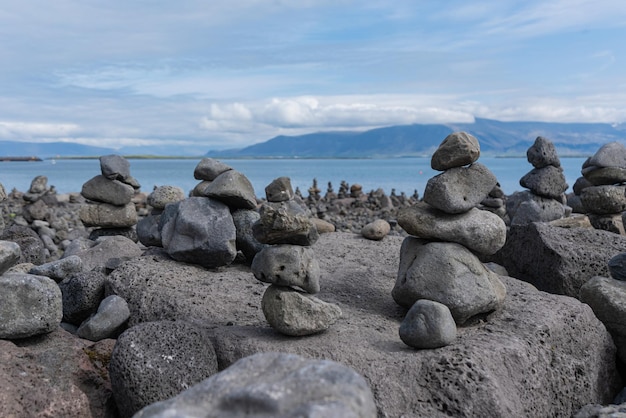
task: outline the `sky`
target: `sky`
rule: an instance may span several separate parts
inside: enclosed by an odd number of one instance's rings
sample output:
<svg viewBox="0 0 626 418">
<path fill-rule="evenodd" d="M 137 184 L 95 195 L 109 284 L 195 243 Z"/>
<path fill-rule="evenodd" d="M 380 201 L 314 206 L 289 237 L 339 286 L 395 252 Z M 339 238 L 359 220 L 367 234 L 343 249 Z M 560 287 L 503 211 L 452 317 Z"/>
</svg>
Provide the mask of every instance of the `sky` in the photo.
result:
<svg viewBox="0 0 626 418">
<path fill-rule="evenodd" d="M 509 121 L 585 122 L 625 123 L 626 119 L 626 4 L 623 0 L 426 1 L 418 0 L 166 0 L 0 0 L 0 140 L 35 142 L 74 142 L 117 149 L 133 145 L 147 150 L 173 146 L 179 155 L 197 155 L 212 150 L 244 147 L 280 135 L 295 135 L 317 131 L 360 130 L 399 124 L 471 122 L 477 117 Z"/>
</svg>

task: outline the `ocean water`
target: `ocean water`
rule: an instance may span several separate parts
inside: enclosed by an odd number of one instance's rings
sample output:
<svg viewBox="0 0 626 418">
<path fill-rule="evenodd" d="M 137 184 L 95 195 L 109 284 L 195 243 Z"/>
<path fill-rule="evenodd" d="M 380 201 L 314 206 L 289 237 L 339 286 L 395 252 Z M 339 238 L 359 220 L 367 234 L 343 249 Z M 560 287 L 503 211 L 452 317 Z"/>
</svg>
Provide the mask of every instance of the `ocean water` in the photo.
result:
<svg viewBox="0 0 626 418">
<path fill-rule="evenodd" d="M 252 159 L 220 160 L 226 164 L 243 173 L 251 182 L 258 197 L 265 197 L 264 189 L 275 178 L 285 176 L 290 178 L 294 189 L 299 188 L 303 196 L 307 196 L 313 180 L 317 179 L 319 189 L 325 194 L 330 181 L 336 193 L 342 180 L 351 185 L 357 183 L 363 186 L 365 192 L 381 188 L 389 195 L 394 188 L 397 194 L 404 193 L 411 196 L 416 190 L 421 197 L 429 178 L 440 173 L 430 168 L 430 158 L 396 158 L 391 159 Z M 83 183 L 100 173 L 99 159 L 85 160 L 45 160 L 41 162 L 0 162 L 0 180 L 7 192 L 15 188 L 20 191 L 27 191 L 33 178 L 38 175 L 48 176 L 48 186 L 53 185 L 59 193 L 80 192 Z M 156 186 L 171 185 L 180 187 L 187 193 L 199 182 L 193 178 L 193 172 L 200 159 L 129 159 L 131 174 L 140 182 L 142 191 L 149 192 Z M 487 166 L 496 176 L 506 195 L 523 189 L 518 180 L 533 168 L 526 158 L 496 158 L 480 157 L 479 162 Z M 569 189 L 580 175 L 581 167 L 586 158 L 560 158 Z"/>
</svg>

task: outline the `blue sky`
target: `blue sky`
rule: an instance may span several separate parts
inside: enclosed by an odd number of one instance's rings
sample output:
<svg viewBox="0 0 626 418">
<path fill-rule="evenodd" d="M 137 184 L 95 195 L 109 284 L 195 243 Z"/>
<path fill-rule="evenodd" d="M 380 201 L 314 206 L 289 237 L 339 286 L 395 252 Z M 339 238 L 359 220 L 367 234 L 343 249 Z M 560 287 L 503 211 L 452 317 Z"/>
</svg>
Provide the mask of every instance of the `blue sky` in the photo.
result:
<svg viewBox="0 0 626 418">
<path fill-rule="evenodd" d="M 509 121 L 595 122 L 626 123 L 626 2 L 602 0 L 453 1 L 243 0 L 135 0 L 0 0 L 0 140 L 48 142 L 65 141 L 117 148 L 130 145 L 145 146 L 146 153 L 161 146 L 174 146 L 183 154 L 250 145 L 280 134 L 290 135 L 323 130 L 367 129 L 381 126 L 416 123 L 472 122 L 474 116 Z"/>
</svg>

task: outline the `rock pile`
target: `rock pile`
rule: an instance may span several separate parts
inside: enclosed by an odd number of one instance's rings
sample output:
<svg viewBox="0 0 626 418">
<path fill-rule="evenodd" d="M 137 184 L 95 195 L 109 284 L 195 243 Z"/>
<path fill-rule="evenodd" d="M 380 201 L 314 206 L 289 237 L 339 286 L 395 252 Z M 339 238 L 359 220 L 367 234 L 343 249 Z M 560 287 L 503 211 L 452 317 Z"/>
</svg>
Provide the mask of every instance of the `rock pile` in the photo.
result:
<svg viewBox="0 0 626 418">
<path fill-rule="evenodd" d="M 80 219 L 86 227 L 95 227 L 90 237 L 94 239 L 99 236 L 106 235 L 123 235 L 137 241 L 134 228 L 138 220 L 135 204 L 131 202 L 136 190 L 140 188 L 139 183 L 130 175 L 130 163 L 124 157 L 117 155 L 108 155 L 100 157 L 101 174 L 94 177 L 82 185 L 81 195 L 89 202 L 82 206 L 79 213 Z"/>
<path fill-rule="evenodd" d="M 550 140 L 540 136 L 536 138 L 535 142 L 527 151 L 527 158 L 534 168 L 520 179 L 520 185 L 530 190 L 513 193 L 507 200 L 507 210 L 511 225 L 525 225 L 532 222 L 546 222 L 562 218 L 571 214 L 571 209 L 566 206 L 566 199 L 564 193 L 568 188 L 555 146 Z"/>
<path fill-rule="evenodd" d="M 206 158 L 200 161 L 194 171 L 194 177 L 201 181 L 191 193 L 191 197 L 185 198 L 179 188 L 168 186 L 157 187 L 149 196 L 148 203 L 153 209 L 137 226 L 139 240 L 146 246 L 162 247 L 173 260 L 200 265 L 207 268 L 216 268 L 231 264 L 237 256 L 239 250 L 249 262 L 262 246 L 252 237 L 251 224 L 258 218 L 256 196 L 250 181 L 241 173 L 217 160 Z"/>
<path fill-rule="evenodd" d="M 429 180 L 425 189 L 423 201 L 401 212 L 398 217 L 398 223 L 409 235 L 401 245 L 399 269 L 392 295 L 397 304 L 410 309 L 400 328 L 400 337 L 406 344 L 416 348 L 433 348 L 450 344 L 456 336 L 455 325 L 463 325 L 476 316 L 498 309 L 504 302 L 506 290 L 497 274 L 486 268 L 477 255 L 492 255 L 504 245 L 506 237 L 506 226 L 503 220 L 492 212 L 481 210 L 476 208 L 497 185 L 497 180 L 487 167 L 477 162 L 480 152 L 478 140 L 469 134 L 461 132 L 448 135 L 433 155 L 431 164 L 433 168 L 443 172 Z"/>
<path fill-rule="evenodd" d="M 320 292 L 320 268 L 311 247 L 319 237 L 317 228 L 303 208 L 294 199 L 294 194 L 289 177 L 279 177 L 265 188 L 267 202 L 260 207 L 260 219 L 252 226 L 254 237 L 260 242 L 268 245 L 255 255 L 251 266 L 252 272 L 258 280 L 271 284 L 265 291 L 262 298 L 262 310 L 267 321 L 276 330 L 284 335 L 301 336 L 320 332 L 329 328 L 341 315 L 341 309 L 336 305 L 325 302 L 311 295 Z"/>
<path fill-rule="evenodd" d="M 583 177 L 576 182 L 573 193 L 578 193 L 582 207 L 595 229 L 606 230 L 625 235 L 622 213 L 626 210 L 626 164 L 626 147 L 618 142 L 612 142 L 604 145 L 591 157 L 584 161 L 581 172 Z"/>
</svg>

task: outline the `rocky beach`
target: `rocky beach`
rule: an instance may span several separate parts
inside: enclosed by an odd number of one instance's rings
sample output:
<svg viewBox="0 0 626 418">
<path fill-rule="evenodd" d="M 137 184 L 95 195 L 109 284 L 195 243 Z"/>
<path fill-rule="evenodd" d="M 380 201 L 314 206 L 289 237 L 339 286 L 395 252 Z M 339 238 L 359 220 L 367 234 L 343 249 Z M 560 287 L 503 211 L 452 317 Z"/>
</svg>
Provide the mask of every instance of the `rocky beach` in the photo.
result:
<svg viewBox="0 0 626 418">
<path fill-rule="evenodd" d="M 529 173 L 519 173 L 524 191 L 505 196 L 492 172 L 480 162 L 480 140 L 461 131 L 444 138 L 430 164 L 440 173 L 429 180 L 423 196 L 365 190 L 358 184 L 312 184 L 308 190 L 292 189 L 288 176 L 277 178 L 262 191 L 253 189 L 246 176 L 215 159 L 204 158 L 190 174 L 198 183 L 190 193 L 169 185 L 146 190 L 132 177 L 132 165 L 120 155 L 101 156 L 99 170 L 75 193 L 59 194 L 34 172 L 30 189 L 22 191 L 0 184 L 0 343 L 2 347 L 0 409 L 5 417 L 55 416 L 62 417 L 420 417 L 424 416 L 495 417 L 603 417 L 626 412 L 625 378 L 626 346 L 626 235 L 623 218 L 626 208 L 626 147 L 616 142 L 604 145 L 586 161 L 570 195 L 554 145 L 540 136 L 528 150 Z"/>
</svg>

